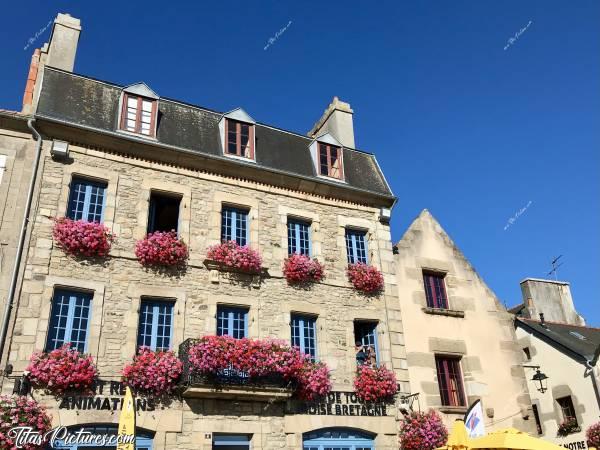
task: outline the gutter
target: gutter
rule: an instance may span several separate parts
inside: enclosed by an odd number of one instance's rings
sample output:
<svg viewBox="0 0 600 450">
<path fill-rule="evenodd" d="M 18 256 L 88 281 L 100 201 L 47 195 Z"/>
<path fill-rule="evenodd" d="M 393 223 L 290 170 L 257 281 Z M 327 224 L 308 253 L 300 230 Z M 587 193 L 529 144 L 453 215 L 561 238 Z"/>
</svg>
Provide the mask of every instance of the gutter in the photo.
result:
<svg viewBox="0 0 600 450">
<path fill-rule="evenodd" d="M 594 371 L 594 367 L 597 363 L 600 356 L 600 345 L 599 345 L 592 360 L 586 360 L 585 363 L 586 368 L 589 372 L 593 386 L 599 409 L 600 407 L 600 390 L 596 376 Z"/>
<path fill-rule="evenodd" d="M 21 228 L 18 240 L 18 243 L 13 270 L 11 277 L 9 292 L 6 301 L 2 321 L 0 328 L 0 361 L 4 351 L 10 318 L 15 295 L 25 239 L 28 227 L 30 221 L 29 217 L 33 196 L 42 146 L 42 139 L 40 134 L 33 126 L 35 119 L 29 119 L 26 124 L 31 131 L 37 143 L 35 153 L 31 177 L 28 190 Z"/>
</svg>

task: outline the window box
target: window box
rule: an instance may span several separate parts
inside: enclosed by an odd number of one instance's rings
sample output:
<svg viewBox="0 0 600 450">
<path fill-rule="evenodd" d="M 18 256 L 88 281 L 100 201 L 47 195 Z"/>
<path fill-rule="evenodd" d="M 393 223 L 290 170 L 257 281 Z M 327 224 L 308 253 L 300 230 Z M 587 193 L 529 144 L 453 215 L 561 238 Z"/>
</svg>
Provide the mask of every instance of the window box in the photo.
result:
<svg viewBox="0 0 600 450">
<path fill-rule="evenodd" d="M 257 251 L 247 246 L 242 246 L 234 241 L 226 241 L 219 244 L 214 245 L 208 248 L 207 257 L 205 264 L 210 269 L 207 263 L 212 264 L 213 268 L 220 270 L 238 272 L 252 274 L 259 274 L 263 272 L 262 259 Z"/>
<path fill-rule="evenodd" d="M 126 385 L 132 388 L 137 395 L 148 396 L 158 398 L 170 395 L 177 386 L 182 372 L 183 364 L 175 355 L 172 351 L 153 351 L 148 348 L 141 348 L 138 354 L 134 356 L 133 361 L 123 369 L 123 380 Z"/>
<path fill-rule="evenodd" d="M 107 257 L 115 237 L 103 224 L 96 222 L 90 222 L 83 220 L 73 220 L 69 218 L 59 218 L 54 221 L 53 234 L 53 238 L 59 247 L 67 254 L 78 257 Z"/>
<path fill-rule="evenodd" d="M 306 284 L 314 282 L 320 282 L 324 277 L 324 268 L 318 260 L 302 254 L 293 254 L 284 260 L 283 273 L 286 279 L 289 284 Z"/>
<path fill-rule="evenodd" d="M 440 315 L 445 316 L 452 317 L 465 318 L 465 312 L 463 311 L 440 308 L 424 307 L 422 309 L 425 313 L 435 315 Z"/>
<path fill-rule="evenodd" d="M 356 290 L 366 295 L 377 295 L 384 287 L 384 278 L 380 271 L 376 268 L 363 263 L 357 263 L 348 265 L 347 273 L 348 279 Z"/>
<path fill-rule="evenodd" d="M 183 241 L 177 237 L 177 233 L 173 231 L 169 232 L 156 231 L 147 235 L 145 239 L 137 241 L 135 248 L 135 254 L 139 262 L 144 266 L 163 266 L 180 267 L 185 266 L 189 255 L 188 247 Z"/>
<path fill-rule="evenodd" d="M 468 407 L 464 406 L 441 406 L 437 408 L 440 412 L 448 414 L 458 414 L 463 415 L 468 411 Z"/>
<path fill-rule="evenodd" d="M 306 400 L 314 400 L 326 395 L 332 389 L 326 364 L 313 362 L 308 355 L 303 354 L 300 350 L 271 339 L 236 339 L 230 336 L 206 336 L 200 339 L 189 339 L 183 342 L 179 349 L 179 356 L 182 360 L 184 368 L 182 378 L 184 396 L 217 397 L 229 396 L 233 398 L 251 398 L 256 400 L 285 399 L 293 395 Z"/>
</svg>

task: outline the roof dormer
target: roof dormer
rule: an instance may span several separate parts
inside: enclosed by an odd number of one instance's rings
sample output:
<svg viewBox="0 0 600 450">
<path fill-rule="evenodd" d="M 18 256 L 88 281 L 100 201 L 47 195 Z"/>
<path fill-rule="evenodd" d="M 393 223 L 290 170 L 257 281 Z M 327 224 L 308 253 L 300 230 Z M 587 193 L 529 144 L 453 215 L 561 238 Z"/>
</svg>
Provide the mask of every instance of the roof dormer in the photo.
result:
<svg viewBox="0 0 600 450">
<path fill-rule="evenodd" d="M 219 123 L 219 127 L 223 154 L 228 157 L 239 158 L 246 160 L 255 161 L 255 120 L 241 108 L 237 108 L 225 114 L 224 114 Z"/>
<path fill-rule="evenodd" d="M 120 104 L 119 131 L 137 134 L 142 136 L 154 138 L 156 135 L 159 96 L 144 83 L 140 82 L 124 88 L 121 95 Z"/>
<path fill-rule="evenodd" d="M 325 133 L 312 141 L 309 148 L 314 165 L 316 173 L 319 177 L 331 178 L 337 180 L 344 181 L 343 156 L 343 145 L 329 133 Z"/>
</svg>

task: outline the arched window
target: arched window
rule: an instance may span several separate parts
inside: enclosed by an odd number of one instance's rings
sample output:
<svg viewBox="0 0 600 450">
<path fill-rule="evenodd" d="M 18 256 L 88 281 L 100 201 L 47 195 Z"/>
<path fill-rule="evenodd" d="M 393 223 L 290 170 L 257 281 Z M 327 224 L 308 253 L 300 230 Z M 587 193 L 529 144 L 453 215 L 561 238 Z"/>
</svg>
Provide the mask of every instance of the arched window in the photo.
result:
<svg viewBox="0 0 600 450">
<path fill-rule="evenodd" d="M 303 450 L 374 450 L 374 435 L 372 434 L 352 429 L 342 428 L 328 428 L 305 433 L 303 437 Z"/>
<path fill-rule="evenodd" d="M 68 427 L 69 434 L 76 433 L 83 429 L 87 436 L 91 435 L 98 436 L 106 436 L 108 437 L 117 435 L 117 425 L 107 424 L 109 425 L 85 425 Z M 60 441 L 55 442 L 53 449 L 68 450 L 117 450 L 113 440 L 107 439 L 106 445 L 99 445 L 95 442 L 80 444 L 66 444 Z M 144 430 L 136 429 L 136 450 L 153 450 L 153 433 Z"/>
</svg>

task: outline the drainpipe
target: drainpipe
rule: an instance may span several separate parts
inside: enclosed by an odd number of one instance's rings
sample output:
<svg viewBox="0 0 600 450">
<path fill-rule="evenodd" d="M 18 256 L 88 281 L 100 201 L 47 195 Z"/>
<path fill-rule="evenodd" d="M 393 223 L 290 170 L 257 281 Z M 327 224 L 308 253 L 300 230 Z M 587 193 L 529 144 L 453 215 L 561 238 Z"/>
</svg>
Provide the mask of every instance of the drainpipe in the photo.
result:
<svg viewBox="0 0 600 450">
<path fill-rule="evenodd" d="M 594 370 L 594 366 L 591 364 L 595 362 L 592 360 L 586 360 L 585 363 L 586 368 L 588 369 L 590 374 L 595 393 L 596 399 L 599 407 L 600 409 L 600 392 L 597 379 Z"/>
<path fill-rule="evenodd" d="M 23 218 L 19 237 L 14 266 L 11 278 L 9 292 L 6 301 L 0 331 L 0 361 L 4 350 L 12 308 L 15 295 L 25 239 L 29 223 L 29 217 L 33 196 L 42 146 L 42 141 L 41 136 L 37 130 L 33 126 L 35 119 L 29 119 L 26 124 L 31 131 L 37 143 L 36 148 L 31 178 L 27 195 Z"/>
</svg>

